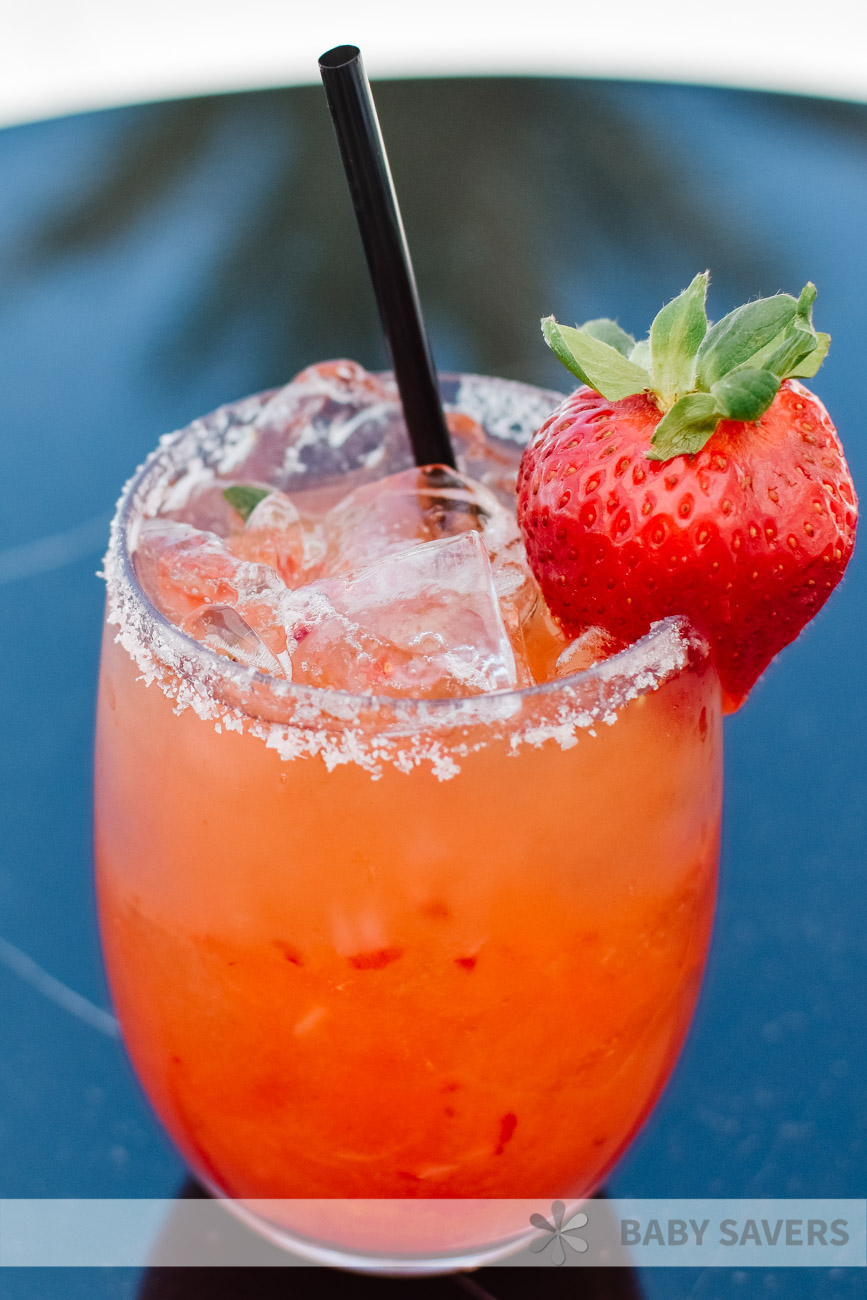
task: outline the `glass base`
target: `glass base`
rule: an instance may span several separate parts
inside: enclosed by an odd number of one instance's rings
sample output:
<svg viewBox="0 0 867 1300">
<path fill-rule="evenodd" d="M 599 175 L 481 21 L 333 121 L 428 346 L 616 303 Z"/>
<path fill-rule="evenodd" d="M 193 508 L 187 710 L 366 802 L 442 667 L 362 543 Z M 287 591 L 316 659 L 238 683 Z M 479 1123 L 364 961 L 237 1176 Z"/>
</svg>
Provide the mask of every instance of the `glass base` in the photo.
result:
<svg viewBox="0 0 867 1300">
<path fill-rule="evenodd" d="M 505 1243 L 466 1252 L 412 1256 L 383 1255 L 323 1244 L 281 1228 L 250 1209 L 242 1203 L 223 1196 L 215 1187 L 206 1183 L 211 1194 L 222 1206 L 247 1227 L 272 1244 L 313 1264 L 365 1274 L 399 1277 L 433 1276 L 473 1270 L 495 1263 L 524 1249 L 535 1234 L 531 1230 Z"/>
</svg>

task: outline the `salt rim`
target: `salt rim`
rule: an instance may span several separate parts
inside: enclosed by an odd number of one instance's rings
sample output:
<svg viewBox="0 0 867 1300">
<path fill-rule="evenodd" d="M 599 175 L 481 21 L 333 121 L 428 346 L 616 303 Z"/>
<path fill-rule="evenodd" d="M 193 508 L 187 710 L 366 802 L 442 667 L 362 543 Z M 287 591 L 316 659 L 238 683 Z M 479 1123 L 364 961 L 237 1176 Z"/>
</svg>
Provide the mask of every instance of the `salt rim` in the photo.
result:
<svg viewBox="0 0 867 1300">
<path fill-rule="evenodd" d="M 515 381 L 495 380 L 475 375 L 464 375 L 459 377 L 454 407 L 477 421 L 489 435 L 523 447 L 532 433 L 550 416 L 552 395 L 561 401 L 567 394 L 557 394 Z"/>
<path fill-rule="evenodd" d="M 107 584 L 107 623 L 120 629 L 115 638 L 135 662 L 145 685 L 157 684 L 179 714 L 189 708 L 219 731 L 235 731 L 254 735 L 286 761 L 319 755 L 328 769 L 354 762 L 377 780 L 388 763 L 404 773 L 427 763 L 438 780 L 452 779 L 460 770 L 459 759 L 505 736 L 513 756 L 525 745 L 538 746 L 551 742 L 566 750 L 577 744 L 582 731 L 594 736 L 597 724 L 613 725 L 621 708 L 707 657 L 707 647 L 685 619 L 677 617 L 657 622 L 646 636 L 618 654 L 576 675 L 529 687 L 464 698 L 416 699 L 358 695 L 279 680 L 234 662 L 185 635 L 154 606 L 137 581 L 131 559 L 138 522 L 163 509 L 179 479 L 212 479 L 216 473 L 228 474 L 243 459 L 256 440 L 255 419 L 275 394 L 273 390 L 225 406 L 160 440 L 160 444 L 124 486 L 113 520 L 103 574 Z M 464 375 L 456 380 L 456 408 L 479 419 L 492 434 L 517 441 L 522 429 L 526 440 L 549 411 L 551 394 L 511 381 Z"/>
</svg>

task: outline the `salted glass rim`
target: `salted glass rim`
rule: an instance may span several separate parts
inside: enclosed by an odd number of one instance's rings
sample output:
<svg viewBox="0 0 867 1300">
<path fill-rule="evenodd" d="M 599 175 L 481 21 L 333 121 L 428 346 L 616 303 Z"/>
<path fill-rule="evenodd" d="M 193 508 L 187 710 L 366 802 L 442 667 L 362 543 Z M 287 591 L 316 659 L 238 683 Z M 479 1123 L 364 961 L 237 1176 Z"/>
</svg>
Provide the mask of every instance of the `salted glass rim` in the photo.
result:
<svg viewBox="0 0 867 1300">
<path fill-rule="evenodd" d="M 541 683 L 472 695 L 443 697 L 395 696 L 360 693 L 294 682 L 233 661 L 185 633 L 154 604 L 137 577 L 129 544 L 129 530 L 143 515 L 140 498 L 150 478 L 157 474 L 174 441 L 189 433 L 193 425 L 258 398 L 265 400 L 281 390 L 273 388 L 223 405 L 163 438 L 125 485 L 115 511 L 104 569 L 110 604 L 125 587 L 146 618 L 145 626 L 135 628 L 136 642 L 166 666 L 170 666 L 148 634 L 150 624 L 162 640 L 176 643 L 186 662 L 195 657 L 207 671 L 211 686 L 223 679 L 228 686 L 237 688 L 265 687 L 276 701 L 296 700 L 320 707 L 324 712 L 358 709 L 407 719 L 438 718 L 474 712 L 487 703 L 507 707 L 560 695 L 578 697 L 589 683 L 626 682 L 647 673 L 647 680 L 637 684 L 630 698 L 645 695 L 686 671 L 696 660 L 708 658 L 708 646 L 684 615 L 672 614 L 653 624 L 647 633 L 618 652 L 578 672 Z M 471 379 L 489 382 L 493 377 L 472 374 L 440 373 L 440 381 Z M 519 389 L 552 392 L 523 382 L 495 377 L 495 383 Z M 687 653 L 680 663 L 665 662 L 665 648 L 675 645 Z M 261 715 L 261 710 L 244 706 L 244 711 L 252 716 Z M 128 624 L 122 613 L 112 623 Z"/>
</svg>

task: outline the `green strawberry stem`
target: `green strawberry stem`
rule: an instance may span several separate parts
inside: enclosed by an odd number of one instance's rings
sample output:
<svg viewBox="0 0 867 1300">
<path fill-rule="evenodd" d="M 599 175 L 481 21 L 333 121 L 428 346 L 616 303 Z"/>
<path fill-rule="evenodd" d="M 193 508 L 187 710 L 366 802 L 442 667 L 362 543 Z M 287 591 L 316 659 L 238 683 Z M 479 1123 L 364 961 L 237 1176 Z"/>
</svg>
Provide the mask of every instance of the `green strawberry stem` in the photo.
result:
<svg viewBox="0 0 867 1300">
<path fill-rule="evenodd" d="M 556 356 L 574 376 L 612 402 L 644 392 L 663 413 L 652 439 L 647 458 L 660 460 L 700 451 L 722 420 L 755 422 L 769 409 L 784 378 L 815 376 L 829 348 L 830 335 L 815 332 L 811 319 L 816 287 L 808 282 L 797 299 L 785 293 L 744 304 L 715 324 L 708 323 L 705 306 L 709 277 L 707 272 L 697 275 L 689 286 L 656 314 L 647 339 L 638 342 L 611 320 L 595 319 L 575 328 L 561 325 L 551 316 L 542 320 L 542 334 Z"/>
</svg>

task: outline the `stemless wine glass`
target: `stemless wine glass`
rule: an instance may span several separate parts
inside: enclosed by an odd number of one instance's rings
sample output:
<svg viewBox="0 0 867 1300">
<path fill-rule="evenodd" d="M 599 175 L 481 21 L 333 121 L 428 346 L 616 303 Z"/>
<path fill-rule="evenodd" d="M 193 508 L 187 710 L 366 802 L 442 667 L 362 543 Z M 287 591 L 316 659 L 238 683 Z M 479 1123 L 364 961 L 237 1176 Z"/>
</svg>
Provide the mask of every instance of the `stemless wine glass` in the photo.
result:
<svg viewBox="0 0 867 1300">
<path fill-rule="evenodd" d="M 463 699 L 418 700 L 362 697 L 268 678 L 189 639 L 155 609 L 136 579 L 130 556 L 137 529 L 191 462 L 207 472 L 234 463 L 267 398 L 254 398 L 206 418 L 166 441 L 126 487 L 116 516 L 106 567 L 108 602 L 99 698 L 96 777 L 96 859 L 101 926 L 112 993 L 134 1067 L 159 1117 L 198 1177 L 268 1233 L 314 1259 L 361 1268 L 422 1272 L 481 1263 L 528 1232 L 527 1219 L 485 1213 L 485 1204 L 508 1198 L 582 1198 L 592 1193 L 646 1117 L 673 1066 L 696 1002 L 714 906 L 721 791 L 721 692 L 705 647 L 681 619 L 660 622 L 642 641 L 582 673 L 538 686 Z M 508 461 L 556 399 L 519 384 L 456 377 L 444 385 L 448 404 L 484 418 L 493 459 Z M 304 485 L 333 468 L 336 441 L 312 447 L 308 430 Z M 459 1202 L 466 1212 L 399 1219 L 395 1204 Z"/>
</svg>

